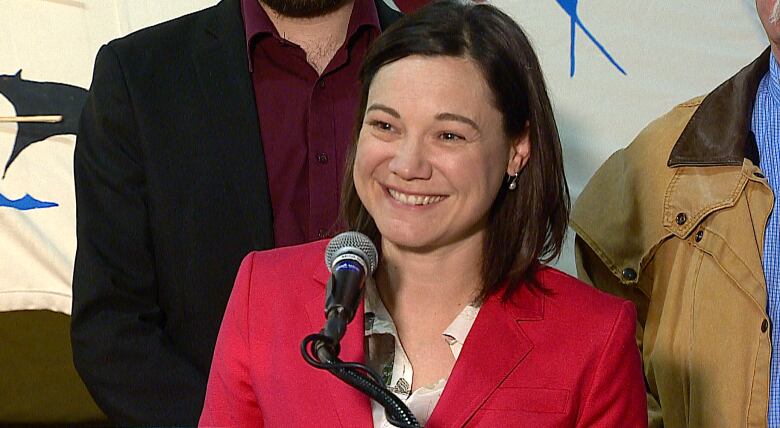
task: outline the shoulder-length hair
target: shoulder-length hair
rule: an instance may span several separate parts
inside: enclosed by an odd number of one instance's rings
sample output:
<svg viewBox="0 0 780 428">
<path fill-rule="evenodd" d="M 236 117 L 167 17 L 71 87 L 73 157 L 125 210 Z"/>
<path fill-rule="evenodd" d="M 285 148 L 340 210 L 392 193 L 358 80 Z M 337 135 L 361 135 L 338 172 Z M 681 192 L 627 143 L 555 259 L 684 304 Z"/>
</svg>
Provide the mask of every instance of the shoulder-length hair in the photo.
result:
<svg viewBox="0 0 780 428">
<path fill-rule="evenodd" d="M 506 279 L 503 299 L 509 298 L 522 283 L 537 288 L 536 273 L 541 265 L 557 258 L 561 252 L 570 210 L 569 194 L 564 173 L 559 135 L 539 62 L 524 32 L 511 18 L 493 6 L 453 0 L 438 0 L 396 22 L 374 42 L 364 61 L 360 75 L 360 102 L 341 195 L 342 222 L 350 229 L 365 233 L 379 246 L 381 235 L 373 219 L 364 207 L 355 190 L 353 175 L 356 146 L 366 109 L 369 89 L 378 70 L 390 63 L 412 55 L 467 57 L 477 65 L 493 94 L 492 102 L 502 114 L 505 135 L 512 139 L 522 136 L 528 126 L 531 147 L 529 160 L 519 174 L 516 191 L 502 186 L 488 213 L 488 223 L 481 263 L 482 286 L 480 300 L 502 289 Z"/>
</svg>

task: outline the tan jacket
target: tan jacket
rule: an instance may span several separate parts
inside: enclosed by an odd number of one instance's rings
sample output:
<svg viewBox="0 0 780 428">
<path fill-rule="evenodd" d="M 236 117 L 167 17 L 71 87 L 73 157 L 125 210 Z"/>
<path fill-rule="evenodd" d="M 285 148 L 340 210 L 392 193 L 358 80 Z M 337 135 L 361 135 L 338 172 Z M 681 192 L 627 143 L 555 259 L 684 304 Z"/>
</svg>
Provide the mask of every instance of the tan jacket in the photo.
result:
<svg viewBox="0 0 780 428">
<path fill-rule="evenodd" d="M 580 277 L 601 289 L 634 300 L 638 310 L 637 338 L 643 357 L 647 385 L 650 425 L 668 427 L 763 427 L 767 425 L 770 343 L 766 288 L 761 259 L 765 226 L 773 204 L 773 194 L 758 166 L 756 143 L 750 128 L 752 107 L 759 82 L 768 69 L 769 50 L 706 97 L 682 104 L 644 129 L 630 146 L 613 154 L 594 176 L 575 204 L 571 225 L 577 233 L 577 260 Z"/>
</svg>

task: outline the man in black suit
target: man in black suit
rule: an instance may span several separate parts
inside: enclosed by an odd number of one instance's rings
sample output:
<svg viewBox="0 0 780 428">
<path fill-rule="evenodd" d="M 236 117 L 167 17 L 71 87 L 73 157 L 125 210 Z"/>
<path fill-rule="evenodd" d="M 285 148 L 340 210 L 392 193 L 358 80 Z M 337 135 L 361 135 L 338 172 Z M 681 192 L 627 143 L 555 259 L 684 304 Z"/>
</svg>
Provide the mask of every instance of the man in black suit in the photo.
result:
<svg viewBox="0 0 780 428">
<path fill-rule="evenodd" d="M 238 265 L 248 251 L 324 238 L 335 222 L 338 184 L 357 102 L 357 71 L 368 46 L 381 29 L 400 15 L 378 0 L 224 0 L 215 6 L 136 33 L 105 45 L 97 55 L 93 80 L 77 140 L 74 164 L 76 185 L 78 245 L 73 282 L 72 340 L 75 366 L 98 404 L 114 422 L 125 424 L 194 425 L 200 413 L 215 340 Z"/>
</svg>

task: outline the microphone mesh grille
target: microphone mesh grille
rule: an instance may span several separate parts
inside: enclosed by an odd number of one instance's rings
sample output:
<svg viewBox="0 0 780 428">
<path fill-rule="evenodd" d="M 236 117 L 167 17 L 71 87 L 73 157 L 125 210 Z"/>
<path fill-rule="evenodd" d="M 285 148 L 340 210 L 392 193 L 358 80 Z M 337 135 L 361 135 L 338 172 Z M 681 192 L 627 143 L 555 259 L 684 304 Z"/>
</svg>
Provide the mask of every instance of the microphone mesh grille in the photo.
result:
<svg viewBox="0 0 780 428">
<path fill-rule="evenodd" d="M 365 261 L 369 271 L 365 274 L 371 276 L 376 269 L 378 262 L 378 253 L 373 243 L 368 237 L 361 233 L 353 231 L 348 231 L 340 234 L 331 239 L 327 246 L 325 253 L 325 262 L 330 271 L 332 267 L 332 263 L 336 257 L 342 254 L 349 253 L 359 256 Z"/>
</svg>

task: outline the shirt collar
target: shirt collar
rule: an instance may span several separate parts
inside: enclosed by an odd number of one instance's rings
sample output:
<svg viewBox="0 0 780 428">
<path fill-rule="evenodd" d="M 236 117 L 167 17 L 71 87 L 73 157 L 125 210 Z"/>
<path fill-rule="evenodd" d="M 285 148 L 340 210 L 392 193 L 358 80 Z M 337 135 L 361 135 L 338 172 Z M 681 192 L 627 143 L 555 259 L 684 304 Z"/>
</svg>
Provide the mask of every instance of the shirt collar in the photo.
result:
<svg viewBox="0 0 780 428">
<path fill-rule="evenodd" d="M 365 302 L 364 306 L 365 314 L 365 336 L 370 336 L 374 334 L 390 334 L 397 338 L 397 332 L 393 321 L 388 311 L 382 301 L 380 297 L 373 278 L 368 278 L 366 282 L 365 291 Z M 457 351 L 453 350 L 454 354 L 459 353 L 460 347 L 464 344 L 470 330 L 479 312 L 479 307 L 474 304 L 470 304 L 465 307 L 445 330 L 442 335 L 450 346 L 460 345 L 457 349 Z"/>
<path fill-rule="evenodd" d="M 241 11 L 244 24 L 246 50 L 250 69 L 252 72 L 252 52 L 255 39 L 264 35 L 270 35 L 278 38 L 279 34 L 274 25 L 263 8 L 260 5 L 258 0 L 241 0 Z M 378 33 L 380 30 L 380 24 L 377 11 L 376 6 L 373 0 L 355 0 L 349 22 L 346 37 L 347 42 L 363 27 L 373 28 Z"/>
<path fill-rule="evenodd" d="M 771 54 L 769 64 L 769 79 L 768 90 L 775 100 L 780 100 L 780 66 L 777 61 L 773 54 Z"/>
<path fill-rule="evenodd" d="M 390 315 L 382 301 L 378 293 L 373 277 L 369 277 L 366 281 L 365 290 L 365 301 L 364 305 L 365 315 L 365 335 L 369 336 L 373 334 L 390 334 L 397 337 L 395 326 Z"/>
<path fill-rule="evenodd" d="M 443 334 L 450 345 L 458 344 L 463 345 L 470 330 L 476 318 L 480 308 L 478 308 L 469 303 L 444 331 Z"/>
</svg>

